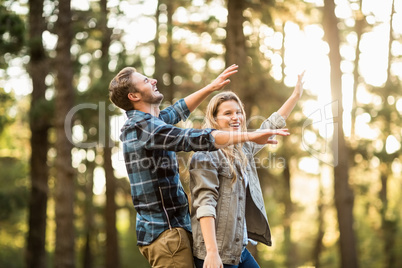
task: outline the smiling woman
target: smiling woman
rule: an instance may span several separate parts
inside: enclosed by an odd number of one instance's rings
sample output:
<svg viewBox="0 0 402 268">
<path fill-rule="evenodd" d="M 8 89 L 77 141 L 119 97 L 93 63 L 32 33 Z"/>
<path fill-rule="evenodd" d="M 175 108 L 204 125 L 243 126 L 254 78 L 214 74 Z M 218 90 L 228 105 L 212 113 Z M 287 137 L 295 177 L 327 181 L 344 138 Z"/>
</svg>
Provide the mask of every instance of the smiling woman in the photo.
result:
<svg viewBox="0 0 402 268">
<path fill-rule="evenodd" d="M 221 104 L 217 112 L 216 117 L 216 121 L 219 126 L 220 129 L 228 131 L 238 131 L 240 130 L 242 125 L 243 125 L 244 119 L 243 111 L 240 106 L 237 102 L 232 100 L 233 101 L 227 101 Z"/>
<path fill-rule="evenodd" d="M 255 156 L 265 146 L 247 142 L 221 148 L 217 151 L 203 152 L 196 152 L 192 158 L 190 168 L 191 213 L 194 245 L 193 250 L 195 264 L 197 268 L 206 267 L 260 267 L 245 247 L 249 242 L 254 245 L 260 242 L 268 246 L 272 246 L 271 234 L 257 171 Z M 246 130 L 246 119 L 243 104 L 237 95 L 230 91 L 218 93 L 212 98 L 207 107 L 204 127 L 228 131 L 233 134 Z M 277 129 L 285 126 L 285 121 L 302 95 L 303 89 L 303 73 L 298 76 L 298 80 L 292 94 L 280 108 L 262 123 L 258 132 L 267 129 Z M 270 143 L 277 144 L 273 139 Z"/>
</svg>

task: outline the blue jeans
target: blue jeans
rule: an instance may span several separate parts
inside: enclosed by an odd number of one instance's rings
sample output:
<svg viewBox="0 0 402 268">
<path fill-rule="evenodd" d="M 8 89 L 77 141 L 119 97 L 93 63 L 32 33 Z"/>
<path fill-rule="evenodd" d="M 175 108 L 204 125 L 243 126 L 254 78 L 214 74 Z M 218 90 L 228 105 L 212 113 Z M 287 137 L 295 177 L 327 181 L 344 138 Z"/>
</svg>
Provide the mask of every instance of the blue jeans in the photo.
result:
<svg viewBox="0 0 402 268">
<path fill-rule="evenodd" d="M 260 268 L 260 267 L 251 254 L 245 247 L 244 250 L 242 252 L 239 265 L 232 265 L 224 264 L 224 268 Z M 194 258 L 195 267 L 198 268 L 203 268 L 203 266 L 204 260 L 199 259 L 195 257 Z"/>
</svg>

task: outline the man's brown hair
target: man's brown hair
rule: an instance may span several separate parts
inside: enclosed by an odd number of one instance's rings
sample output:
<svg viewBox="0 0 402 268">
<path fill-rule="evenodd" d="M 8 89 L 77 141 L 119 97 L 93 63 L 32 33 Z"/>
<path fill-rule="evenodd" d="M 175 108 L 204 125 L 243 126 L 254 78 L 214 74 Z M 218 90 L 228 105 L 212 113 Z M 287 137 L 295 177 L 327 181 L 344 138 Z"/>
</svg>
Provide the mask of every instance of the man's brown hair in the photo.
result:
<svg viewBox="0 0 402 268">
<path fill-rule="evenodd" d="M 132 67 L 126 67 L 119 72 L 112 80 L 109 85 L 109 97 L 112 102 L 117 106 L 122 109 L 126 111 L 134 109 L 133 105 L 129 99 L 127 94 L 136 92 L 132 78 L 132 74 L 136 72 L 136 69 Z"/>
</svg>

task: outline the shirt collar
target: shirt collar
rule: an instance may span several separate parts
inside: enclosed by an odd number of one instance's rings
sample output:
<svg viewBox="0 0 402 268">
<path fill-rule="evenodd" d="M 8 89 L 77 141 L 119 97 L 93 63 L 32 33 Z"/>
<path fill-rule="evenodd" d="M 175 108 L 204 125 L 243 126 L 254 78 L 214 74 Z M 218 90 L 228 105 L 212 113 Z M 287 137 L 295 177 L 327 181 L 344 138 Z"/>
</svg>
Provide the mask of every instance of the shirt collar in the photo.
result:
<svg viewBox="0 0 402 268">
<path fill-rule="evenodd" d="M 126 114 L 128 118 L 139 117 L 143 117 L 147 116 L 147 115 L 152 117 L 152 115 L 148 113 L 143 112 L 138 110 L 128 110 L 130 111 L 126 111 Z"/>
</svg>

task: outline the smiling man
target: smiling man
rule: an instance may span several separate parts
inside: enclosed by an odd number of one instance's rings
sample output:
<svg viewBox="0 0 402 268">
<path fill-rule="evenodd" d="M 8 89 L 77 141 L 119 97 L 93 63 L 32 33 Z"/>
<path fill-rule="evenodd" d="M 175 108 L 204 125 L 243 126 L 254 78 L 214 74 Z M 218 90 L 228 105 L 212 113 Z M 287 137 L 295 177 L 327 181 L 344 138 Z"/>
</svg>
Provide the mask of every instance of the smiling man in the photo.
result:
<svg viewBox="0 0 402 268">
<path fill-rule="evenodd" d="M 123 151 L 128 175 L 131 187 L 132 200 L 137 213 L 136 224 L 137 244 L 141 252 L 147 259 L 152 267 L 193 267 L 191 227 L 189 212 L 188 200 L 180 181 L 178 164 L 175 152 L 180 151 L 213 151 L 225 146 L 246 141 L 252 141 L 260 144 L 277 143 L 268 137 L 276 134 L 283 135 L 288 135 L 287 130 L 269 130 L 262 132 L 239 132 L 235 134 L 228 132 L 211 129 L 184 129 L 173 126 L 180 121 L 186 120 L 191 112 L 210 94 L 225 87 L 230 82 L 229 77 L 237 72 L 238 65 L 232 65 L 222 72 L 212 83 L 161 111 L 159 107 L 164 95 L 157 90 L 157 80 L 149 78 L 139 73 L 133 67 L 127 67 L 120 71 L 112 80 L 109 86 L 109 98 L 117 106 L 126 111 L 127 119 L 123 127 L 120 138 L 123 143 Z"/>
</svg>

